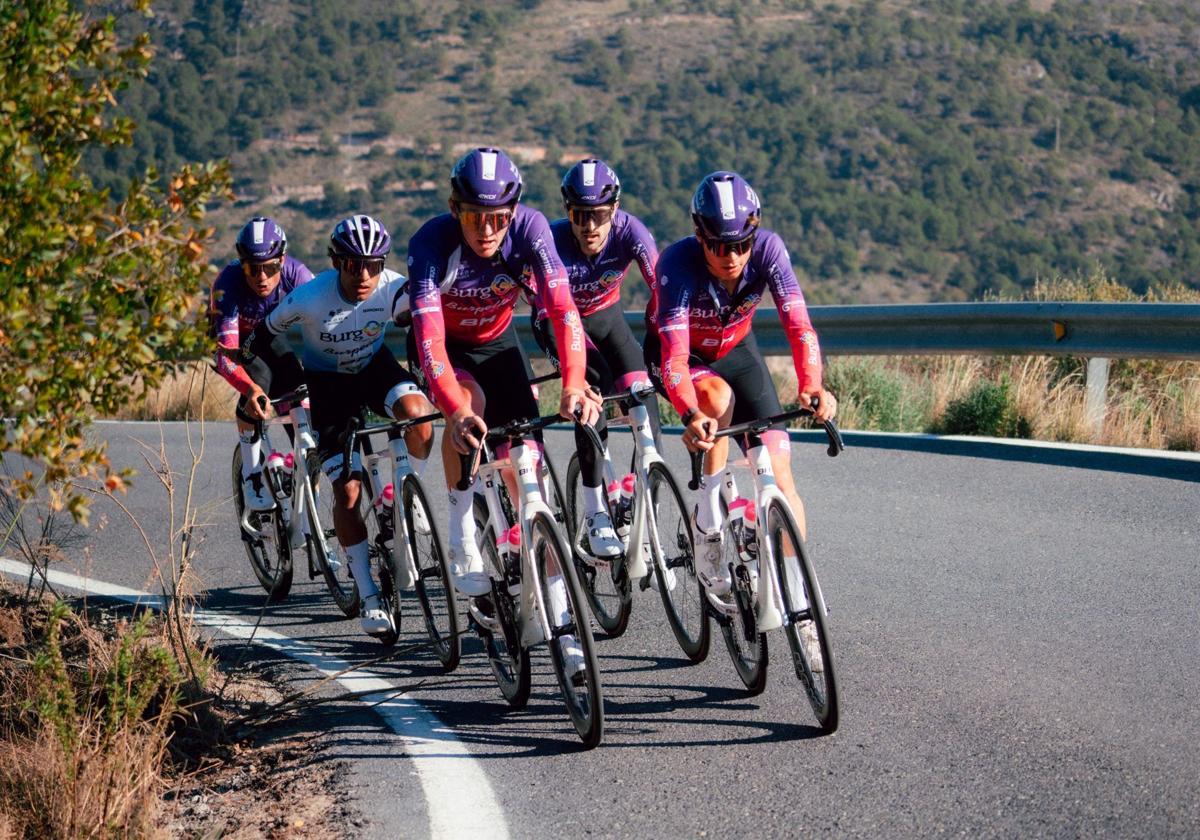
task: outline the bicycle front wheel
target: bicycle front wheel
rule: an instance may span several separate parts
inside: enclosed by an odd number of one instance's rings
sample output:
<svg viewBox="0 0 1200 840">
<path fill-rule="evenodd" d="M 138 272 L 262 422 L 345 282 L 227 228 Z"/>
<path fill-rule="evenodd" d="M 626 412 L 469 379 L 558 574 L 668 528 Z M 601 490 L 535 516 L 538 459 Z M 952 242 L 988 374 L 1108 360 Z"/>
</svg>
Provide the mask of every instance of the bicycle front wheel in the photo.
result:
<svg viewBox="0 0 1200 840">
<path fill-rule="evenodd" d="M 565 531 L 569 535 L 577 576 L 592 612 L 602 629 L 611 637 L 619 637 L 627 629 L 632 607 L 631 589 L 628 575 L 624 573 L 623 558 L 615 558 L 611 565 L 591 566 L 574 550 L 575 542 L 583 517 L 583 489 L 579 459 L 576 453 L 571 457 L 567 474 L 567 501 Z M 619 581 L 614 579 L 614 575 L 619 575 Z"/>
<path fill-rule="evenodd" d="M 570 554 L 552 518 L 544 513 L 538 513 L 532 522 L 530 547 L 541 585 L 543 602 L 550 613 L 548 617 L 554 635 L 549 644 L 552 663 L 573 724 L 584 746 L 590 749 L 600 744 L 603 732 L 603 704 L 598 665 L 592 634 Z"/>
<path fill-rule="evenodd" d="M 265 513 L 251 512 L 248 516 L 252 527 L 266 535 L 265 539 L 252 536 L 241 529 L 240 523 L 245 513 L 245 503 L 242 487 L 242 457 L 240 444 L 235 444 L 232 461 L 232 480 L 233 494 L 240 535 L 253 571 L 268 596 L 268 601 L 274 603 L 284 600 L 290 591 L 293 580 L 293 570 L 290 541 L 280 508 Z"/>
<path fill-rule="evenodd" d="M 659 592 L 673 633 L 683 653 L 694 663 L 702 662 L 709 653 L 711 631 L 703 587 L 696 575 L 694 543 L 690 520 L 681 493 L 673 475 L 664 463 L 656 462 L 649 466 L 648 481 L 653 531 L 651 537 L 652 551 L 656 554 L 653 572 L 657 578 Z"/>
<path fill-rule="evenodd" d="M 446 672 L 454 670 L 459 664 L 461 652 L 458 616 L 447 563 L 431 509 L 419 479 L 414 475 L 405 475 L 401 494 L 411 550 L 417 573 L 415 584 L 416 592 L 425 620 L 426 630 L 435 654 Z"/>
<path fill-rule="evenodd" d="M 777 498 L 770 503 L 766 517 L 767 531 L 788 615 L 785 629 L 796 673 L 802 683 L 820 727 L 827 732 L 836 731 L 839 719 L 838 690 L 833 652 L 824 603 L 813 566 L 791 510 Z"/>
<path fill-rule="evenodd" d="M 310 561 L 322 574 L 330 593 L 338 607 L 347 618 L 357 617 L 359 610 L 359 594 L 345 558 L 338 559 L 334 552 L 340 549 L 333 525 L 334 494 L 332 483 L 321 468 L 316 452 L 310 452 L 307 459 L 306 484 L 306 504 L 308 519 L 307 547 Z M 340 568 L 335 569 L 331 567 L 333 561 L 337 561 Z"/>
<path fill-rule="evenodd" d="M 476 625 L 498 687 L 509 706 L 515 709 L 525 708 L 531 689 L 531 674 L 529 654 L 521 645 L 516 600 L 508 591 L 505 565 L 497 552 L 495 531 L 488 523 L 487 508 L 481 496 L 475 496 L 473 508 L 479 548 L 493 580 L 492 594 L 476 600 L 478 608 L 487 614 L 488 625 Z"/>
</svg>

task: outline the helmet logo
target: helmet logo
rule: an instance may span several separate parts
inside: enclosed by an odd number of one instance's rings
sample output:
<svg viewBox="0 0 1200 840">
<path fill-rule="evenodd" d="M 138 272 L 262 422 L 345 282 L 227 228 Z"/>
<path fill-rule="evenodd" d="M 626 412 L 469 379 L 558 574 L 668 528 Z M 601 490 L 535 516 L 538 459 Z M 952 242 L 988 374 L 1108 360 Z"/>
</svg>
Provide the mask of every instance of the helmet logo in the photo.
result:
<svg viewBox="0 0 1200 840">
<path fill-rule="evenodd" d="M 253 221 L 253 240 L 255 244 L 262 244 L 264 240 L 265 223 L 266 219 L 258 220 L 257 219 Z"/>
<path fill-rule="evenodd" d="M 582 165 L 582 177 L 584 186 L 595 186 L 596 162 L 584 162 Z"/>
<path fill-rule="evenodd" d="M 719 207 L 721 218 L 725 220 L 731 220 L 736 218 L 736 212 L 732 180 L 721 180 L 713 182 L 716 188 Z"/>
<path fill-rule="evenodd" d="M 498 153 L 494 152 L 481 152 L 482 179 L 490 181 L 495 179 Z"/>
</svg>

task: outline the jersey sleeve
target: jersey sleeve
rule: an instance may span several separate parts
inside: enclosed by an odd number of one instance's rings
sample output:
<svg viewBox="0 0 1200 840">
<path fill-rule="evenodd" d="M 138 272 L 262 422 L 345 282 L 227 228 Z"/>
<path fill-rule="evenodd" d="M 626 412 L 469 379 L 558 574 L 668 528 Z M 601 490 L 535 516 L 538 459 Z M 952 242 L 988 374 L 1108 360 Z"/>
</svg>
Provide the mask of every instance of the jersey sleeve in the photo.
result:
<svg viewBox="0 0 1200 840">
<path fill-rule="evenodd" d="M 549 226 L 540 212 L 530 211 L 531 215 L 528 225 L 528 241 L 532 252 L 529 256 L 529 264 L 532 268 L 535 296 L 538 303 L 545 311 L 553 330 L 562 368 L 563 384 L 565 388 L 586 388 L 586 353 L 582 323 L 571 294 L 568 275 L 554 245 Z"/>
<path fill-rule="evenodd" d="M 822 364 L 818 338 L 809 316 L 804 298 L 792 267 L 788 253 L 781 240 L 775 237 L 766 254 L 770 261 L 768 268 L 768 284 L 775 302 L 792 354 L 800 391 L 813 387 L 819 388 L 822 384 Z"/>
<path fill-rule="evenodd" d="M 214 284 L 210 293 L 210 312 L 217 346 L 214 355 L 214 365 L 218 373 L 240 393 L 246 394 L 249 390 L 253 381 L 237 359 L 240 341 L 239 314 L 235 297 L 228 288 L 229 277 L 227 273 L 228 269 L 220 274 Z"/>
<path fill-rule="evenodd" d="M 658 308 L 656 322 L 661 342 L 662 382 L 672 406 L 682 415 L 698 406 L 688 361 L 690 350 L 690 309 L 693 284 L 691 279 L 669 252 L 658 262 Z"/>
<path fill-rule="evenodd" d="M 629 216 L 629 233 L 631 252 L 649 289 L 650 296 L 645 312 L 651 322 L 655 322 L 657 315 L 657 297 L 658 293 L 656 273 L 659 254 L 653 237 L 643 223 L 635 217 Z"/>
<path fill-rule="evenodd" d="M 470 399 L 459 385 L 449 358 L 445 342 L 446 332 L 441 302 L 440 287 L 445 271 L 445 261 L 424 240 L 422 233 L 428 229 L 423 227 L 410 241 L 408 263 L 410 269 L 407 295 L 415 341 L 423 374 L 431 399 L 440 411 L 448 418 L 468 403 Z"/>
</svg>

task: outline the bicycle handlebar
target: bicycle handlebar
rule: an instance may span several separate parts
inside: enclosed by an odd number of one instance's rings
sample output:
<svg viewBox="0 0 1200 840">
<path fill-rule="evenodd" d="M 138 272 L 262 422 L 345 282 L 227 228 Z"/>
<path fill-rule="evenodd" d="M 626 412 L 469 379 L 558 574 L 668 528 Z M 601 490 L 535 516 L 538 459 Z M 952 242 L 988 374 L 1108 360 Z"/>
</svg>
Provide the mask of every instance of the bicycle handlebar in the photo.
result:
<svg viewBox="0 0 1200 840">
<path fill-rule="evenodd" d="M 351 417 L 348 421 L 344 435 L 342 468 L 341 475 L 342 480 L 348 480 L 351 473 L 352 456 L 355 441 L 360 437 L 385 431 L 393 432 L 401 432 L 412 426 L 435 420 L 443 416 L 440 412 L 435 412 L 415 418 L 408 418 L 367 426 L 361 412 Z"/>
<path fill-rule="evenodd" d="M 538 417 L 511 421 L 486 433 L 485 442 L 493 444 L 521 437 L 532 432 L 537 431 L 562 420 L 561 415 L 552 414 Z M 460 478 L 455 486 L 460 491 L 466 491 L 473 481 L 481 449 L 477 447 L 467 454 L 459 453 L 461 468 Z M 594 445 L 602 452 L 603 445 L 595 428 L 588 424 L 584 424 L 579 421 L 580 409 L 576 410 L 575 425 L 582 427 Z"/>
<path fill-rule="evenodd" d="M 768 417 L 745 422 L 720 430 L 715 434 L 716 438 L 749 434 L 757 434 L 763 432 L 776 423 L 813 415 L 812 409 L 799 408 Z M 844 450 L 844 442 L 835 421 L 831 420 L 821 422 L 829 441 L 827 456 L 835 457 Z M 691 459 L 691 478 L 687 486 L 693 491 L 698 491 L 703 451 L 689 452 Z"/>
</svg>

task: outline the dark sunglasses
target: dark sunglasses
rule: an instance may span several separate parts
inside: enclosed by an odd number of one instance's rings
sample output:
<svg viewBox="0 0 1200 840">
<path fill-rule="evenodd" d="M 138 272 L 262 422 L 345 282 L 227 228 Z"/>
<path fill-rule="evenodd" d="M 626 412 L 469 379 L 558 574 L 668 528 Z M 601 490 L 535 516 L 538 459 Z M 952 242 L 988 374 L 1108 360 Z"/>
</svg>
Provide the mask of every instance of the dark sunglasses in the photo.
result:
<svg viewBox="0 0 1200 840">
<path fill-rule="evenodd" d="M 264 277 L 273 277 L 281 271 L 282 265 L 282 260 L 274 260 L 269 262 L 259 263 L 250 263 L 246 262 L 242 263 L 243 270 L 246 275 L 252 277 L 260 275 Z"/>
<path fill-rule="evenodd" d="M 716 256 L 721 257 L 731 254 L 739 256 L 744 254 L 751 250 L 756 238 L 756 231 L 741 239 L 730 242 L 714 239 L 701 235 L 701 241 L 708 250 Z"/>
<path fill-rule="evenodd" d="M 341 257 L 340 262 L 340 269 L 349 275 L 357 277 L 365 270 L 368 276 L 374 276 L 382 272 L 385 264 L 385 258 L 375 258 Z"/>
<path fill-rule="evenodd" d="M 494 233 L 507 229 L 513 221 L 514 213 L 511 209 L 506 208 L 497 210 L 491 210 L 468 208 L 456 203 L 454 207 L 456 216 L 463 225 L 474 228 L 476 232 L 483 233 L 489 225 Z"/>
<path fill-rule="evenodd" d="M 611 221 L 615 212 L 614 205 L 603 205 L 595 207 L 568 206 L 567 211 L 570 219 L 573 224 L 580 227 L 585 227 L 590 220 L 597 227 L 603 226 Z"/>
</svg>

